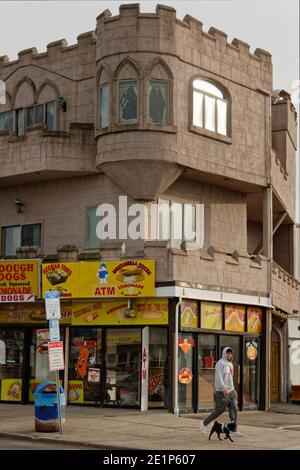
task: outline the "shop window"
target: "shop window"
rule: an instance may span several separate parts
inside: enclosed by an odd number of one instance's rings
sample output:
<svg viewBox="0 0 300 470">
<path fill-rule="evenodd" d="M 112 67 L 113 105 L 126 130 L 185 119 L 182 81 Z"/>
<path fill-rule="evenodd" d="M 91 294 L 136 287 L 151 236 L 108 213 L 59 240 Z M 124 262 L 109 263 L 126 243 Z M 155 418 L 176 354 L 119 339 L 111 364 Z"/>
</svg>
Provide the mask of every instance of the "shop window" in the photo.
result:
<svg viewBox="0 0 300 470">
<path fill-rule="evenodd" d="M 217 350 L 216 335 L 199 334 L 198 337 L 198 378 L 199 376 L 198 385 L 198 408 L 212 408 L 214 405 L 214 401 L 213 397 L 214 393 L 215 375 L 215 365 L 217 358 Z"/>
<path fill-rule="evenodd" d="M 164 124 L 168 123 L 169 119 L 169 82 L 165 80 L 150 80 L 149 87 L 149 122 L 157 124 Z"/>
<path fill-rule="evenodd" d="M 2 359 L 0 365 L 0 401 L 7 401 L 20 402 L 22 399 L 22 378 L 23 366 L 24 332 L 13 329 L 0 329 L 0 339 L 3 349 L 3 342 L 5 346 L 5 360 L 2 352 Z"/>
<path fill-rule="evenodd" d="M 168 330 L 165 328 L 158 328 L 150 327 L 149 332 L 149 368 L 148 391 L 148 404 L 149 408 L 154 407 L 168 407 L 169 403 L 170 388 L 171 386 L 169 378 L 170 376 L 170 367 L 168 355 L 167 344 Z"/>
<path fill-rule="evenodd" d="M 110 92 L 110 88 L 109 84 L 105 84 L 105 85 L 100 86 L 99 96 L 100 104 L 99 102 L 100 110 L 100 128 L 107 128 L 109 125 L 109 108 Z"/>
<path fill-rule="evenodd" d="M 183 241 L 186 241 L 191 243 L 195 243 L 197 239 L 197 235 L 196 231 L 200 221 L 197 221 L 197 213 L 195 204 L 188 204 L 165 200 L 158 200 L 158 218 L 157 222 L 158 232 L 158 240 L 170 240 L 171 247 L 180 249 Z"/>
<path fill-rule="evenodd" d="M 8 111 L 0 113 L 0 131 L 7 130 L 13 130 L 13 111 Z"/>
<path fill-rule="evenodd" d="M 178 372 L 177 376 L 178 384 L 178 400 L 179 408 L 182 409 L 193 410 L 193 383 L 195 379 L 195 376 L 193 368 L 193 357 L 195 345 L 194 335 L 192 334 L 180 333 L 178 340 Z"/>
<path fill-rule="evenodd" d="M 212 132 L 226 136 L 228 135 L 228 101 L 222 90 L 211 82 L 199 79 L 193 80 L 193 125 L 197 127 L 205 129 Z"/>
<path fill-rule="evenodd" d="M 121 80 L 119 83 L 119 122 L 122 124 L 127 124 L 136 123 L 138 120 L 138 91 L 137 80 Z"/>
<path fill-rule="evenodd" d="M 20 225 L 8 227 L 4 227 L 2 230 L 3 240 L 3 252 L 5 257 L 12 256 L 16 256 L 16 250 L 21 246 L 33 246 L 40 247 L 41 237 L 41 224 L 29 224 L 25 225 Z"/>
</svg>

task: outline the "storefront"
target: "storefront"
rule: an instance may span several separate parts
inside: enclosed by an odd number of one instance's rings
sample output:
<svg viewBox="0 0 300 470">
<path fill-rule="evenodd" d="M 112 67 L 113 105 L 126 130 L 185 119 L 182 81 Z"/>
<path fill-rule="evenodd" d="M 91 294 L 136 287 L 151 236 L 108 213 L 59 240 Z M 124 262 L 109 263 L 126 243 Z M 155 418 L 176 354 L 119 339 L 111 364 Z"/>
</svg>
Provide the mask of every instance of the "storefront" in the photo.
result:
<svg viewBox="0 0 300 470">
<path fill-rule="evenodd" d="M 234 382 L 238 395 L 239 409 L 257 409 L 261 407 L 262 397 L 262 391 L 264 384 L 262 371 L 264 356 L 264 313 L 262 308 L 242 305 L 232 305 L 220 303 L 191 300 L 183 300 L 180 313 L 180 324 L 178 344 L 178 403 L 180 411 L 189 411 L 208 410 L 214 407 L 213 393 L 214 393 L 215 364 L 222 355 L 223 347 L 231 347 L 234 352 L 233 362 L 234 366 Z"/>
<path fill-rule="evenodd" d="M 60 373 L 61 381 L 68 394 L 68 400 L 70 404 L 141 408 L 144 363 L 147 362 L 147 407 L 167 407 L 168 395 L 165 391 L 168 350 L 168 298 L 143 297 L 155 294 L 154 261 L 130 261 L 125 263 L 57 263 L 41 267 L 43 277 L 42 292 L 55 289 L 60 291 L 62 316 L 60 330 L 65 349 L 65 370 Z M 34 401 L 33 393 L 37 385 L 46 380 L 54 380 L 54 373 L 48 371 L 48 346 L 49 334 L 44 302 L 35 298 L 40 296 L 38 286 L 33 298 L 34 302 L 0 302 L 0 401 L 26 403 Z M 114 275 L 117 282 L 111 281 L 110 276 Z M 35 269 L 40 270 L 36 264 Z"/>
</svg>

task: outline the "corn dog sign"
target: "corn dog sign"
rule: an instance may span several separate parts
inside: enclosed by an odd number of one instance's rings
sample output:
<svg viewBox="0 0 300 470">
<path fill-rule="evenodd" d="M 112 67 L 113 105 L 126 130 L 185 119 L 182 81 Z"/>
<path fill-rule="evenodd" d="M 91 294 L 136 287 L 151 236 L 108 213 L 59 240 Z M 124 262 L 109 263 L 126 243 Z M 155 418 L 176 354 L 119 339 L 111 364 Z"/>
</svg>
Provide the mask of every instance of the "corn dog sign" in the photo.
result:
<svg viewBox="0 0 300 470">
<path fill-rule="evenodd" d="M 61 298 L 117 298 L 151 297 L 155 296 L 155 264 L 154 260 L 125 260 L 121 261 L 111 261 L 62 263 L 42 264 L 43 288 L 43 298 L 46 291 L 58 291 Z"/>
<path fill-rule="evenodd" d="M 0 303 L 21 302 L 34 302 L 39 295 L 38 261 L 24 260 L 22 261 L 10 261 L 0 262 Z"/>
</svg>

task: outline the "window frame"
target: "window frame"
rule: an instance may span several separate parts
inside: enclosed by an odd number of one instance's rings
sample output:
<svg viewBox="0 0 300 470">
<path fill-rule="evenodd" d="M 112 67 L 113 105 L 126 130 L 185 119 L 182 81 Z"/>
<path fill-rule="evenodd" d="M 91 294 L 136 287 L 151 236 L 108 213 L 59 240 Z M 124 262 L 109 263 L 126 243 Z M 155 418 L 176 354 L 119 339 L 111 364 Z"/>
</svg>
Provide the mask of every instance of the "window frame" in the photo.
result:
<svg viewBox="0 0 300 470">
<path fill-rule="evenodd" d="M 232 144 L 231 129 L 231 109 L 232 103 L 230 94 L 224 86 L 206 77 L 193 76 L 190 81 L 190 110 L 189 114 L 190 118 L 189 130 L 201 135 L 222 141 L 225 143 Z M 205 96 L 215 99 L 214 111 L 215 115 L 214 120 L 215 131 L 210 130 L 205 127 Z M 226 135 L 218 132 L 218 101 L 226 104 Z M 202 127 L 194 123 L 194 94 L 202 95 Z M 205 91 L 200 90 L 193 85 L 196 80 L 200 80 L 208 83 L 216 87 L 223 94 L 223 98 L 217 96 Z"/>
<path fill-rule="evenodd" d="M 152 78 L 150 77 L 148 81 L 147 94 L 147 120 L 150 125 L 166 126 L 170 125 L 171 121 L 170 116 L 170 80 L 168 79 L 158 79 Z M 161 82 L 166 83 L 167 87 L 167 92 L 166 113 L 166 121 L 164 122 L 156 122 L 151 120 L 150 117 L 150 90 L 151 82 Z"/>
<path fill-rule="evenodd" d="M 34 225 L 38 225 L 39 227 L 39 244 L 37 245 L 32 245 L 38 247 L 36 248 L 41 248 L 42 242 L 42 223 L 38 222 L 39 223 L 30 223 L 18 224 L 6 226 L 2 226 L 1 229 L 1 235 L 2 241 L 1 246 L 4 259 L 5 258 L 17 257 L 16 256 L 16 252 L 14 255 L 10 255 L 6 254 L 6 239 L 5 232 L 7 229 L 14 228 L 20 228 L 20 246 L 24 246 L 22 241 L 23 233 L 23 227 L 28 226 Z"/>
<path fill-rule="evenodd" d="M 99 107 L 98 120 L 99 129 L 101 129 L 101 131 L 109 129 L 109 128 L 111 124 L 111 96 L 112 92 L 111 91 L 112 87 L 110 82 L 104 82 L 106 83 L 99 84 L 98 87 L 98 103 Z M 102 126 L 101 119 L 101 91 L 104 87 L 108 87 L 108 92 L 107 117 L 107 126 Z"/>
<path fill-rule="evenodd" d="M 13 131 L 14 129 L 14 114 L 13 110 L 8 110 L 0 112 L 0 116 L 3 115 L 7 114 L 11 115 L 12 121 L 12 127 L 6 128 L 0 128 L 0 132 L 6 132 Z"/>
<path fill-rule="evenodd" d="M 119 79 L 117 82 L 117 113 L 117 124 L 119 127 L 122 126 L 135 126 L 139 125 L 140 121 L 140 114 L 139 116 L 140 110 L 140 85 L 139 81 L 140 81 L 138 77 L 135 78 L 129 79 Z M 126 122 L 122 122 L 120 119 L 120 86 L 121 82 L 136 82 L 137 92 L 137 119 L 134 121 Z"/>
<path fill-rule="evenodd" d="M 57 100 L 50 100 L 43 103 L 36 103 L 30 106 L 18 108 L 12 111 L 14 115 L 14 124 L 13 129 L 17 136 L 24 136 L 27 130 L 29 130 L 36 126 L 46 125 L 48 132 L 55 132 L 57 129 Z M 54 125 L 54 129 L 48 129 L 47 114 L 47 107 L 50 103 L 54 103 L 54 115 L 53 119 Z M 36 122 L 37 108 L 43 106 L 43 122 Z M 34 114 L 33 123 L 28 124 L 28 112 L 32 109 Z M 23 112 L 23 116 L 22 118 L 23 124 L 22 128 L 18 126 L 18 113 Z M 23 129 L 20 134 L 19 129 Z"/>
</svg>

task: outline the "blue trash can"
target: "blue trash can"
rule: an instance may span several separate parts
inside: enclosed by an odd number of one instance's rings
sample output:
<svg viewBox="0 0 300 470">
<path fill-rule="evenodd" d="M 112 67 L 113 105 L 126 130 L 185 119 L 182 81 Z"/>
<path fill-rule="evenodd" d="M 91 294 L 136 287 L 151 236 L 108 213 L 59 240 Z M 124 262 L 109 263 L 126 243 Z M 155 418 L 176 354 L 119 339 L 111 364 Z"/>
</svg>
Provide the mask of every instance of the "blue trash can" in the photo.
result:
<svg viewBox="0 0 300 470">
<path fill-rule="evenodd" d="M 58 403 L 56 389 L 56 382 L 44 382 L 36 388 L 34 395 L 35 397 L 35 430 L 38 432 L 59 432 L 59 424 Z M 61 412 L 62 426 L 65 421 L 65 396 L 63 388 L 60 385 L 60 394 Z"/>
</svg>

